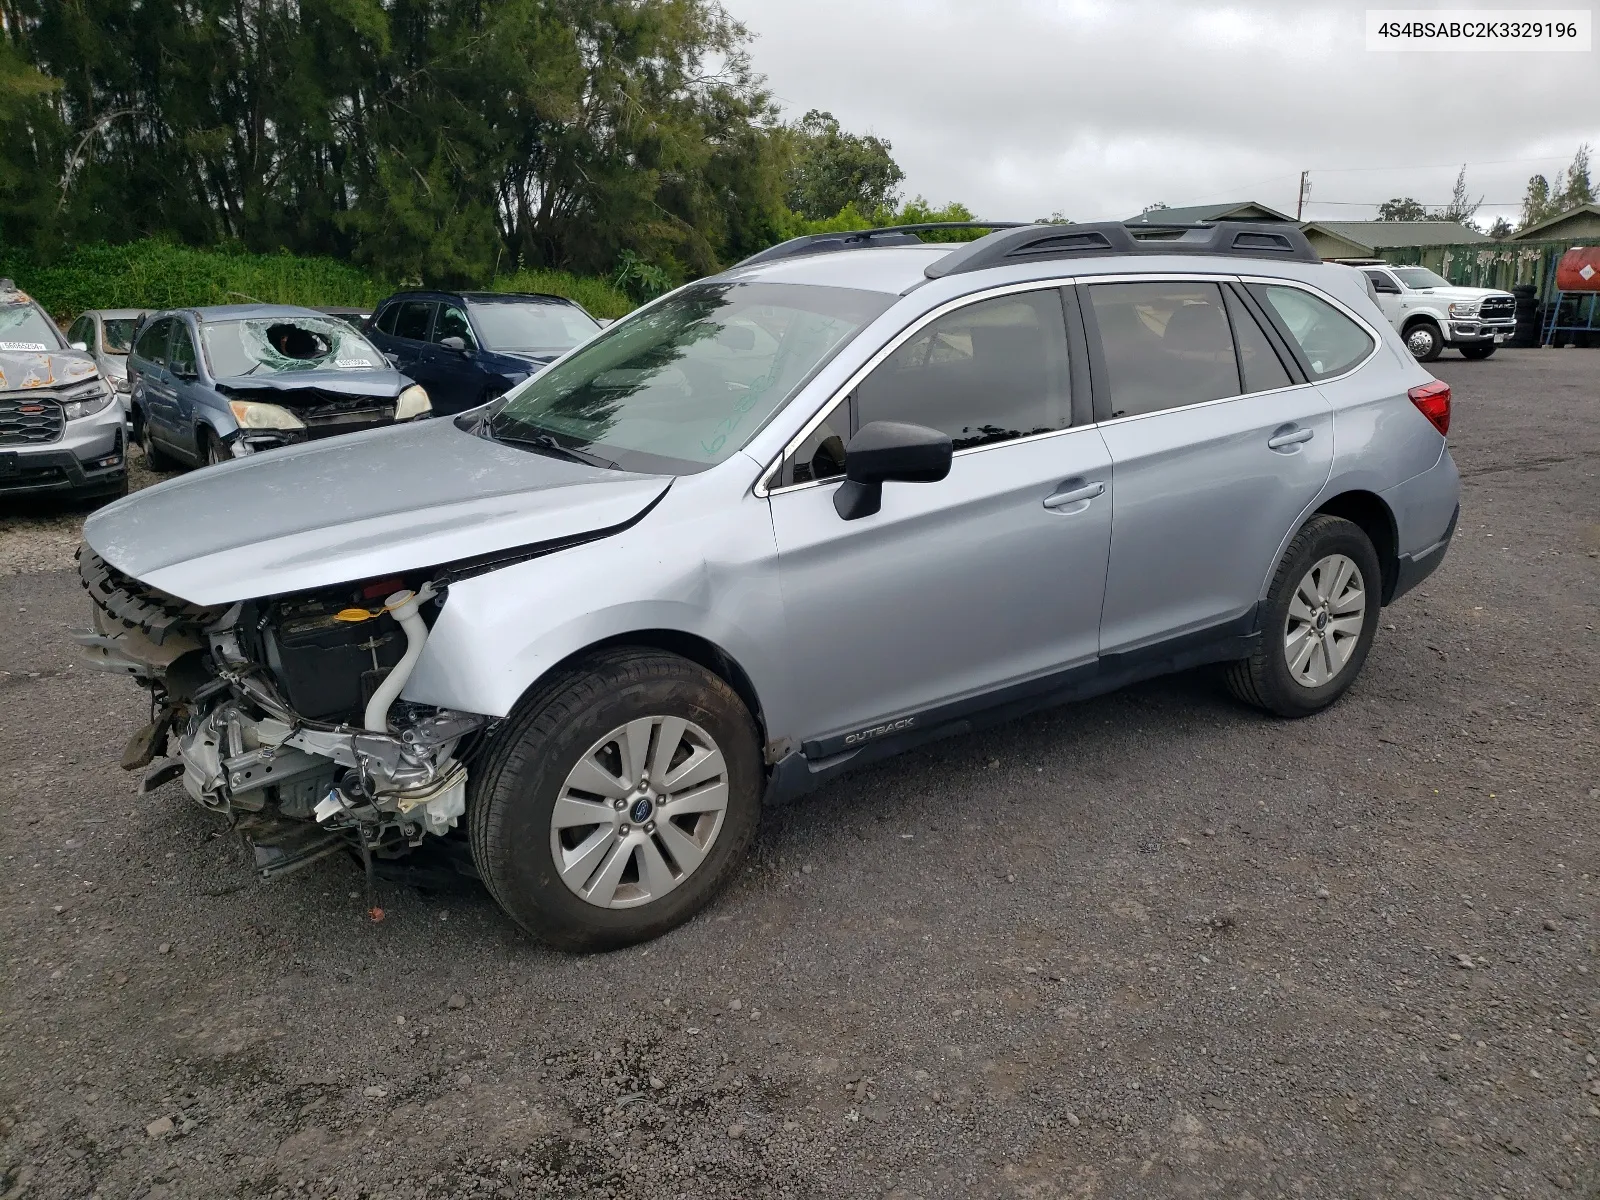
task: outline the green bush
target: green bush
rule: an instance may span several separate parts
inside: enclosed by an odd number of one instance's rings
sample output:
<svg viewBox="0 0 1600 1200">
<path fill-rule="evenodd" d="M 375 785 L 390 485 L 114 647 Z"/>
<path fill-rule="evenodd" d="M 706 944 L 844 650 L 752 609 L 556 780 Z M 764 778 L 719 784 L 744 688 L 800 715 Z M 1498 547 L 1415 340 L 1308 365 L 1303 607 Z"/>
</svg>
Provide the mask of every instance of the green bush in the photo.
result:
<svg viewBox="0 0 1600 1200">
<path fill-rule="evenodd" d="M 614 319 L 625 315 L 636 306 L 629 296 L 604 279 L 578 276 L 565 272 L 546 269 L 523 269 L 512 275 L 496 279 L 491 286 L 493 291 L 541 293 L 560 296 L 576 301 L 595 317 Z"/>
<path fill-rule="evenodd" d="M 70 318 L 88 308 L 160 308 L 252 302 L 295 304 L 308 306 L 371 305 L 392 290 L 388 285 L 347 264 L 325 258 L 303 258 L 287 254 L 259 255 L 181 247 L 155 239 L 113 246 L 83 245 L 47 265 L 0 256 L 0 275 L 8 275 L 56 316 Z"/>
<path fill-rule="evenodd" d="M 256 302 L 310 306 L 373 306 L 399 287 L 336 259 L 298 257 L 286 253 L 263 255 L 182 247 L 157 239 L 124 244 L 81 246 L 46 265 L 0 247 L 0 277 L 10 276 L 55 316 L 67 321 L 89 308 L 164 308 Z M 598 317 L 618 317 L 634 307 L 628 297 L 601 279 L 579 277 L 564 272 L 532 270 L 494 281 L 494 290 L 546 292 L 572 298 Z"/>
</svg>

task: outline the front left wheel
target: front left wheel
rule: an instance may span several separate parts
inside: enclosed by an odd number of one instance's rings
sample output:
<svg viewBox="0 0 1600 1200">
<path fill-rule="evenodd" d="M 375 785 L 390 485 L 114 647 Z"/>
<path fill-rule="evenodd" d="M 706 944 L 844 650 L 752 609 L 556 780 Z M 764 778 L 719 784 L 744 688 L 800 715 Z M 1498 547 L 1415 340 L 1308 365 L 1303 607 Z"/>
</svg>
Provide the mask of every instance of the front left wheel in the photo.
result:
<svg viewBox="0 0 1600 1200">
<path fill-rule="evenodd" d="M 1462 356 L 1469 360 L 1482 360 L 1487 359 L 1493 355 L 1496 349 L 1494 344 L 1478 345 L 1464 346 L 1460 348 Z"/>
<path fill-rule="evenodd" d="M 559 949 L 604 951 L 655 938 L 696 914 L 724 886 L 745 854 L 757 824 L 764 781 L 757 726 L 741 699 L 722 679 L 687 659 L 653 650 L 617 650 L 581 661 L 538 688 L 497 734 L 484 769 L 472 784 L 468 820 L 475 866 L 498 902 L 524 928 Z"/>
</svg>

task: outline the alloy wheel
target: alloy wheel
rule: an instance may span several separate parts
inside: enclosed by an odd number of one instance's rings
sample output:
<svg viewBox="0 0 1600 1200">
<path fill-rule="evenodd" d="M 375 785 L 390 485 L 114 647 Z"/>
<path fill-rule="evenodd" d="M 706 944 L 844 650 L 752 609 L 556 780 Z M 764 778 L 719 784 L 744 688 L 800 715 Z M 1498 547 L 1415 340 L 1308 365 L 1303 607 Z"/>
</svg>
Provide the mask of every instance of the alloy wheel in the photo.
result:
<svg viewBox="0 0 1600 1200">
<path fill-rule="evenodd" d="M 1359 642 L 1365 618 L 1367 601 L 1362 575 L 1355 561 L 1342 554 L 1334 554 L 1317 561 L 1299 582 L 1289 604 L 1284 633 L 1284 653 L 1291 677 L 1302 686 L 1315 689 L 1329 683 L 1344 669 Z"/>
<path fill-rule="evenodd" d="M 728 804 L 728 769 L 721 749 L 705 730 L 686 719 L 662 715 L 639 718 L 615 729 L 593 744 L 570 771 L 552 809 L 550 844 L 556 870 L 567 887 L 586 902 L 604 908 L 628 908 L 650 903 L 676 888 L 702 864 L 722 827 Z"/>
</svg>

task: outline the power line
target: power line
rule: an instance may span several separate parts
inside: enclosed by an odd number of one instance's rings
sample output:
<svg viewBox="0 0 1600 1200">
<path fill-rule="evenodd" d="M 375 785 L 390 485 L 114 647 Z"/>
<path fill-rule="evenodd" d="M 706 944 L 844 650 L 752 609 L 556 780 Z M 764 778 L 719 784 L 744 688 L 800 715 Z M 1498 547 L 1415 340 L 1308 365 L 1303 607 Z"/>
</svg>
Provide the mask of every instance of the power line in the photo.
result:
<svg viewBox="0 0 1600 1200">
<path fill-rule="evenodd" d="M 1528 158 L 1505 160 L 1489 160 L 1478 162 L 1453 162 L 1444 164 L 1388 166 L 1345 168 L 1313 168 L 1311 173 L 1318 174 L 1370 172 L 1379 171 L 1403 171 L 1445 169 L 1459 169 L 1464 166 L 1473 167 L 1550 162 L 1568 162 L 1571 158 L 1565 154 L 1535 158 Z"/>
</svg>

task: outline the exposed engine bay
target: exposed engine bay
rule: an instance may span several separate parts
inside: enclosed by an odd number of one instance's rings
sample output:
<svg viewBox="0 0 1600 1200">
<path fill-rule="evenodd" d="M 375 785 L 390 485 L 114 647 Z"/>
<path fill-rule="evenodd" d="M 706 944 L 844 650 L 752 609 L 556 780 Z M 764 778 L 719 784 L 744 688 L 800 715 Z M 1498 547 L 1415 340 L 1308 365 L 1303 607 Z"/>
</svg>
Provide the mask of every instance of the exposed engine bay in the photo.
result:
<svg viewBox="0 0 1600 1200">
<path fill-rule="evenodd" d="M 128 742 L 121 765 L 130 770 L 148 768 L 140 788 L 147 792 L 177 778 L 200 805 L 225 816 L 255 847 L 257 866 L 265 876 L 284 874 L 348 847 L 366 862 L 402 856 L 431 836 L 449 837 L 464 814 L 468 768 L 492 721 L 490 717 L 406 703 L 398 699 L 421 653 L 446 591 L 424 578 L 397 577 L 209 608 L 196 606 L 135 581 L 84 547 L 79 552 L 79 575 L 94 602 L 95 631 L 77 636 L 94 667 L 130 676 L 151 695 L 151 722 Z M 151 766 L 174 747 L 176 759 Z"/>
</svg>

